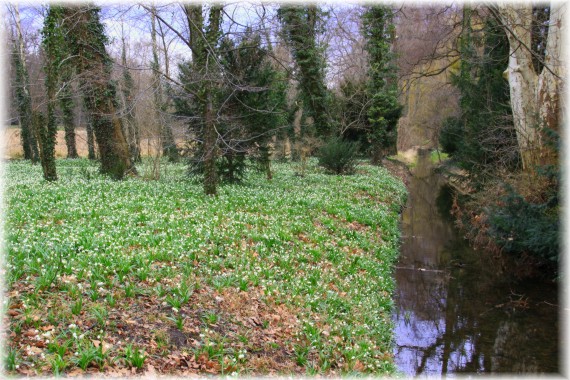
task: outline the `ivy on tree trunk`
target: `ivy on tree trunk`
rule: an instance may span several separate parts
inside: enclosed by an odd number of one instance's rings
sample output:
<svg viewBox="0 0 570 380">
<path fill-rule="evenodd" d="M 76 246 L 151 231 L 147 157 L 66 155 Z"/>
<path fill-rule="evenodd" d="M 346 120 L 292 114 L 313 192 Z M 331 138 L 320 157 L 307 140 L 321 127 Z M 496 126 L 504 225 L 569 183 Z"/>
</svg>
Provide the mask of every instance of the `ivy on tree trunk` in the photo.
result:
<svg viewBox="0 0 570 380">
<path fill-rule="evenodd" d="M 66 81 L 63 81 L 63 86 L 61 90 L 61 97 L 59 102 L 63 117 L 63 122 L 65 134 L 65 139 L 67 150 L 67 158 L 79 158 L 76 145 L 76 139 L 74 119 L 74 104 L 69 80 Z"/>
<path fill-rule="evenodd" d="M 14 49 L 13 54 L 13 59 L 15 70 L 15 92 L 20 125 L 21 129 L 21 140 L 23 148 L 24 159 L 28 159 L 35 163 L 39 160 L 39 152 L 33 126 L 32 113 L 32 99 L 29 90 L 29 75 L 26 67 L 23 36 L 22 36 L 18 6 L 14 4 L 14 12 L 16 17 L 17 37 L 13 38 Z"/>
<path fill-rule="evenodd" d="M 85 102 L 85 106 L 90 116 L 101 159 L 101 173 L 107 174 L 116 179 L 121 179 L 128 173 L 137 174 L 131 159 L 128 145 L 123 132 L 122 121 L 117 114 L 117 105 L 115 84 L 111 79 L 111 60 L 105 49 L 107 41 L 104 31 L 104 27 L 99 18 L 100 8 L 89 5 L 65 7 L 65 16 L 67 21 L 64 25 L 69 45 L 80 80 Z"/>
<path fill-rule="evenodd" d="M 45 71 L 45 84 L 47 96 L 47 119 L 44 119 L 39 113 L 35 115 L 34 125 L 40 146 L 40 156 L 44 177 L 48 181 L 57 180 L 55 160 L 55 149 L 57 133 L 57 121 L 55 112 L 57 103 L 56 94 L 58 92 L 59 72 L 59 66 L 65 55 L 65 39 L 60 27 L 62 22 L 63 11 L 62 7 L 56 6 L 50 6 L 47 15 L 44 20 L 44 25 L 42 31 L 42 45 L 45 56 L 44 73 Z"/>
<path fill-rule="evenodd" d="M 203 140 L 201 149 L 203 153 L 202 159 L 204 166 L 204 192 L 208 195 L 217 195 L 218 177 L 216 161 L 219 154 L 217 145 L 218 135 L 216 127 L 217 122 L 214 107 L 214 91 L 219 85 L 219 69 L 216 64 L 217 48 L 219 43 L 222 14 L 222 6 L 214 5 L 210 7 L 208 24 L 205 26 L 201 5 L 187 4 L 184 7 L 190 32 L 188 44 L 192 52 L 192 63 L 186 67 L 181 66 L 183 83 L 185 81 L 184 72 L 198 81 L 190 79 L 185 85 L 189 91 L 195 95 L 195 110 L 201 119 Z"/>
<path fill-rule="evenodd" d="M 331 104 L 331 98 L 325 83 L 325 73 L 326 63 L 324 57 L 324 49 L 317 42 L 317 36 L 320 32 L 321 12 L 315 4 L 303 7 L 288 5 L 279 7 L 278 14 L 282 26 L 285 39 L 290 48 L 298 70 L 298 78 L 301 101 L 306 112 L 304 116 L 313 118 L 313 130 L 309 135 L 316 135 L 324 138 L 331 133 L 332 123 L 328 109 Z M 304 134 L 305 130 L 300 132 Z"/>
</svg>

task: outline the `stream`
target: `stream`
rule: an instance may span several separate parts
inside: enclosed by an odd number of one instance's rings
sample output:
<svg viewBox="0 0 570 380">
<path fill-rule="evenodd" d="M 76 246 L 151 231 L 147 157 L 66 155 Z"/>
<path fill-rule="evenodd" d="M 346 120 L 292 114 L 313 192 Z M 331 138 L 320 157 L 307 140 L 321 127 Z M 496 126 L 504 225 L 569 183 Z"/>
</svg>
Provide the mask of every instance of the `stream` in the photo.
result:
<svg viewBox="0 0 570 380">
<path fill-rule="evenodd" d="M 436 376 L 473 373 L 560 373 L 559 354 L 559 323 L 558 290 L 556 284 L 526 281 L 515 283 L 509 282 L 496 272 L 492 259 L 483 252 L 472 250 L 454 227 L 449 212 L 451 205 L 451 192 L 440 175 L 433 173 L 428 153 L 421 151 L 410 182 L 408 202 L 402 216 L 402 237 L 400 258 L 395 271 L 396 284 L 394 313 L 395 339 L 394 357 L 399 371 L 408 376 Z"/>
</svg>

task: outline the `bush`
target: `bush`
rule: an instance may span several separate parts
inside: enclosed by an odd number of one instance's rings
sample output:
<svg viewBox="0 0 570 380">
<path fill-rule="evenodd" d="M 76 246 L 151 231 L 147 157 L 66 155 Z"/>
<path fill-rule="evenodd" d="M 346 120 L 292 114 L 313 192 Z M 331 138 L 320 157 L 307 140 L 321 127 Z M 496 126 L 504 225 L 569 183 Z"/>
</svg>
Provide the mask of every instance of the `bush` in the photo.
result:
<svg viewBox="0 0 570 380">
<path fill-rule="evenodd" d="M 243 182 L 246 168 L 247 168 L 246 155 L 244 152 L 238 152 L 230 151 L 217 158 L 216 163 L 217 174 L 221 182 L 234 184 Z M 198 149 L 191 154 L 188 160 L 188 175 L 191 177 L 198 177 L 204 175 L 204 160 L 202 150 Z"/>
<path fill-rule="evenodd" d="M 243 183 L 246 167 L 246 156 L 244 152 L 236 152 L 230 151 L 225 154 L 217 160 L 217 167 L 218 175 L 222 182 L 235 184 L 236 183 Z"/>
<path fill-rule="evenodd" d="M 358 151 L 358 143 L 343 141 L 338 138 L 334 138 L 320 148 L 318 157 L 319 159 L 319 165 L 325 168 L 329 172 L 335 174 L 349 174 L 354 172 L 356 161 L 356 155 Z"/>
<path fill-rule="evenodd" d="M 518 255 L 527 252 L 546 262 L 557 263 L 559 258 L 559 211 L 557 194 L 552 194 L 545 202 L 537 203 L 529 202 L 511 187 L 507 185 L 507 194 L 503 199 L 504 204 L 491 210 L 489 220 L 490 224 L 489 235 L 508 253 Z"/>
</svg>

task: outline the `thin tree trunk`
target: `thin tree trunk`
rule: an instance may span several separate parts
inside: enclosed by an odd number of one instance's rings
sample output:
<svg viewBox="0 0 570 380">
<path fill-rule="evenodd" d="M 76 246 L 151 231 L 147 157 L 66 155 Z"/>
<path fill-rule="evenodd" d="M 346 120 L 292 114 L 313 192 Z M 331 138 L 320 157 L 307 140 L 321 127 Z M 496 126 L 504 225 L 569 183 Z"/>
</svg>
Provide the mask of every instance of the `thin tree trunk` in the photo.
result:
<svg viewBox="0 0 570 380">
<path fill-rule="evenodd" d="M 210 91 L 207 91 L 206 96 L 206 104 L 204 116 L 205 131 L 204 142 L 204 190 L 206 195 L 216 195 L 217 191 L 217 186 L 218 180 L 216 163 L 217 155 L 217 135 L 215 127 L 215 118 Z"/>
<path fill-rule="evenodd" d="M 86 131 L 87 139 L 88 155 L 88 159 L 92 160 L 96 160 L 95 142 L 93 129 L 92 122 L 87 112 L 85 112 L 86 116 Z"/>
<path fill-rule="evenodd" d="M 135 118 L 134 111 L 135 106 L 132 93 L 134 85 L 132 77 L 127 66 L 126 53 L 126 43 L 123 35 L 122 42 L 122 54 L 123 76 L 123 86 L 122 86 L 124 101 L 125 116 L 124 125 L 125 129 L 124 132 L 128 143 L 131 159 L 135 162 L 141 162 L 140 145 L 139 128 Z"/>
<path fill-rule="evenodd" d="M 162 91 L 161 78 L 160 78 L 158 49 L 156 37 L 156 9 L 153 5 L 151 8 L 151 35 L 153 58 L 152 66 L 153 68 L 153 87 L 156 115 L 156 121 L 158 124 L 161 138 L 163 154 L 164 156 L 168 157 L 169 161 L 174 162 L 178 161 L 179 157 L 177 148 L 171 126 L 164 122 L 162 115 L 164 104 Z"/>
</svg>

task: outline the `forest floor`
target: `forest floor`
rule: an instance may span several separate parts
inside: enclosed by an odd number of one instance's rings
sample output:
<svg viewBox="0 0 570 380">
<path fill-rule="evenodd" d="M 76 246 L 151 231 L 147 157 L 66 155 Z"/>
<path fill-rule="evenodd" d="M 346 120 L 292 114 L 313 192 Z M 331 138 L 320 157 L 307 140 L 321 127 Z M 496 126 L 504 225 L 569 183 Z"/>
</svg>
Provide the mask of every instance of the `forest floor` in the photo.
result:
<svg viewBox="0 0 570 380">
<path fill-rule="evenodd" d="M 2 159 L 18 159 L 23 158 L 23 150 L 21 140 L 21 130 L 19 127 L 9 126 L 2 131 L 2 135 L 0 139 L 1 143 Z M 140 146 L 142 156 L 156 156 L 157 152 L 161 152 L 159 139 L 152 137 L 148 137 L 142 136 Z M 85 128 L 76 128 L 75 132 L 76 140 L 76 148 L 80 157 L 88 157 L 87 134 Z M 57 132 L 56 139 L 55 154 L 56 158 L 63 158 L 67 157 L 67 150 L 65 140 L 65 133 L 61 126 Z M 184 139 L 176 137 L 178 145 L 183 147 Z"/>
<path fill-rule="evenodd" d="M 392 356 L 391 294 L 395 287 L 392 272 L 399 246 L 399 212 L 406 196 L 402 182 L 388 174 L 387 169 L 361 164 L 354 176 L 327 176 L 311 161 L 306 176 L 297 176 L 294 164 L 274 164 L 274 181 L 266 182 L 260 173 L 248 172 L 245 185 L 221 185 L 218 197 L 203 196 L 201 184 L 187 177 L 185 164 L 162 164 L 162 179 L 153 181 L 138 177 L 116 182 L 99 175 L 97 164 L 84 159 L 70 160 L 57 160 L 59 180 L 49 184 L 42 180 L 40 166 L 16 160 L 5 165 L 5 194 L 4 211 L 6 279 L 4 369 L 12 375 L 95 374 L 109 376 L 219 374 L 258 375 L 337 375 L 363 373 L 382 375 L 396 372 Z"/>
</svg>

